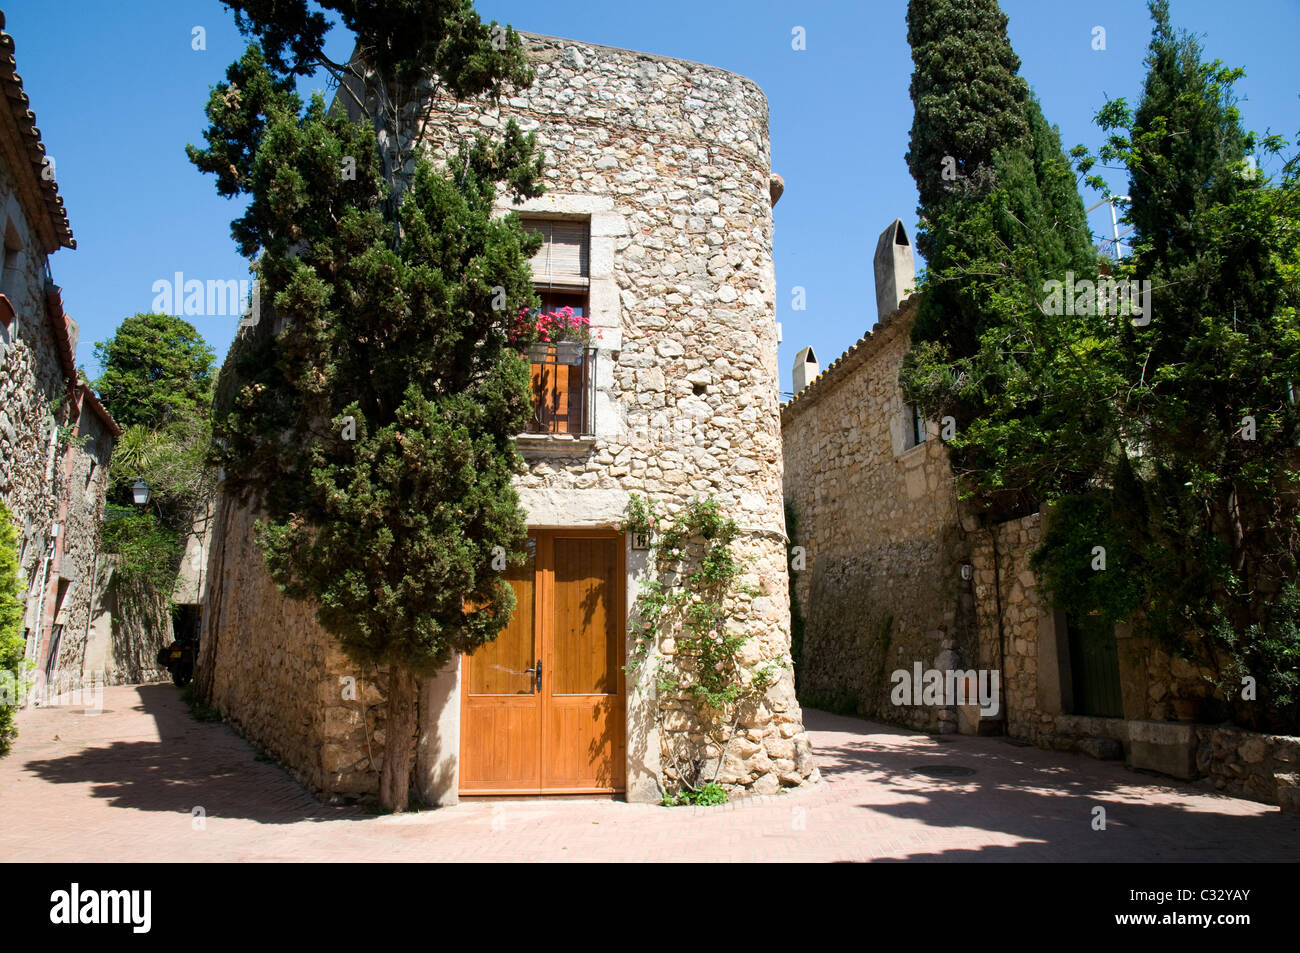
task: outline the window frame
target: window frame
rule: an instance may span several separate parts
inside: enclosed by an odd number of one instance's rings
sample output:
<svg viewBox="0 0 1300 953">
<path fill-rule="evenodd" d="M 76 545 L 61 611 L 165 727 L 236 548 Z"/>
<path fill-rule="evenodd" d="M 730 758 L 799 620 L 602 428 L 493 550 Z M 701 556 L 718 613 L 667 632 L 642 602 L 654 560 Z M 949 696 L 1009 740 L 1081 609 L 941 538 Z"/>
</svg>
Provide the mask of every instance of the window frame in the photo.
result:
<svg viewBox="0 0 1300 953">
<path fill-rule="evenodd" d="M 536 361 L 528 355 L 531 387 L 530 400 L 532 411 L 528 427 L 520 437 L 585 439 L 595 436 L 595 388 L 597 355 L 595 346 L 584 346 L 581 362 L 575 365 L 559 364 L 554 347 L 548 348 L 546 360 Z M 568 215 L 540 212 L 519 214 L 520 224 L 528 231 L 543 231 L 544 243 L 539 254 L 552 244 L 553 226 L 557 224 L 578 225 L 583 230 L 578 257 L 580 275 L 551 273 L 533 274 L 533 284 L 541 300 L 542 312 L 552 313 L 566 306 L 573 308 L 576 314 L 590 317 L 591 215 Z M 560 430 L 555 426 L 559 421 L 570 423 L 575 411 L 571 378 L 564 393 L 569 395 L 565 414 L 558 413 L 560 368 L 568 368 L 567 377 L 573 374 L 572 368 L 578 368 L 577 429 Z M 544 389 L 547 373 L 552 374 L 551 398 L 539 397 L 538 381 Z"/>
<path fill-rule="evenodd" d="M 904 401 L 903 406 L 903 445 L 902 452 L 905 453 L 924 444 L 929 439 L 928 422 L 921 413 L 919 406 Z"/>
</svg>

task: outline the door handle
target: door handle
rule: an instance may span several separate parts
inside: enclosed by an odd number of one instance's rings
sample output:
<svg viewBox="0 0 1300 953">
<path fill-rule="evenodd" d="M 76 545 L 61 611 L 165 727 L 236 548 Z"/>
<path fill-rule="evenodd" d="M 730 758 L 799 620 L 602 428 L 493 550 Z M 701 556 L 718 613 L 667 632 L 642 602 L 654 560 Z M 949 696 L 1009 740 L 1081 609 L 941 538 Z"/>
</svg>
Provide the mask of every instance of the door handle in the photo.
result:
<svg viewBox="0 0 1300 953">
<path fill-rule="evenodd" d="M 535 663 L 535 668 L 524 669 L 524 673 L 533 675 L 535 679 L 536 692 L 540 693 L 542 686 L 542 663 L 540 659 Z"/>
</svg>

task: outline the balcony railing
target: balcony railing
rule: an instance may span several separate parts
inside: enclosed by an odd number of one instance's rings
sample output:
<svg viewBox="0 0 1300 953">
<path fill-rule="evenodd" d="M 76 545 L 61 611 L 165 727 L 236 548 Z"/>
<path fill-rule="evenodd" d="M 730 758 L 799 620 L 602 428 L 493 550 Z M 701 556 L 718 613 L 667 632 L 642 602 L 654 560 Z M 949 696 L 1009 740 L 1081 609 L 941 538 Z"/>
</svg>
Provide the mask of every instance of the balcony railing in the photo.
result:
<svg viewBox="0 0 1300 953">
<path fill-rule="evenodd" d="M 533 415 L 527 433 L 568 435 L 576 437 L 594 435 L 594 389 L 596 374 L 597 350 L 575 342 L 562 342 L 551 345 L 536 345 L 528 352 L 531 374 Z"/>
</svg>

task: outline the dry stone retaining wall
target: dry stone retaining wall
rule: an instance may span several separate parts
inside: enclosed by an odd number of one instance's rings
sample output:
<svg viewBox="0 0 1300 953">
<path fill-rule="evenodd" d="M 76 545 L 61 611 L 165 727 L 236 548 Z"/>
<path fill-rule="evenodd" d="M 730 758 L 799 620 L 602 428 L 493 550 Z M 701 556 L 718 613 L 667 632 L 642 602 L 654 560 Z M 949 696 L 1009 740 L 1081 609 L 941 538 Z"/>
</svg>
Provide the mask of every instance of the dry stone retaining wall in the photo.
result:
<svg viewBox="0 0 1300 953">
<path fill-rule="evenodd" d="M 1300 738 L 1256 733 L 1229 726 L 1203 726 L 1196 726 L 1196 770 L 1219 790 L 1280 805 L 1285 811 L 1300 814 Z"/>
</svg>

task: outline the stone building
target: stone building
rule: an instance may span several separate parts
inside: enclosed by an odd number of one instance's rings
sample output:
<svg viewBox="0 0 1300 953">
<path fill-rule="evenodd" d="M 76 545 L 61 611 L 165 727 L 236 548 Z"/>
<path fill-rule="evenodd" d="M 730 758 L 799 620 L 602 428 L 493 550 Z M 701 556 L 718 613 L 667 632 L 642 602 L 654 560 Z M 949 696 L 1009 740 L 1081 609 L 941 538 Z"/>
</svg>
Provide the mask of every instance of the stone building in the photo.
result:
<svg viewBox="0 0 1300 953">
<path fill-rule="evenodd" d="M 785 491 L 796 527 L 791 543 L 802 547 L 805 568 L 792 576 L 792 594 L 805 625 L 799 677 L 800 699 L 814 707 L 862 712 L 928 730 L 954 729 L 956 713 L 945 708 L 890 705 L 891 673 L 923 660 L 925 670 L 955 658 L 963 634 L 971 636 L 972 593 L 959 568 L 969 560 L 969 546 L 958 524 L 956 491 L 936 425 L 919 419 L 903 401 L 897 378 L 908 347 L 918 298 L 906 296 L 911 284 L 911 248 L 901 222 L 895 222 L 882 238 L 877 281 L 879 321 L 872 330 L 798 392 L 782 409 Z"/>
<path fill-rule="evenodd" d="M 515 619 L 496 641 L 422 686 L 415 786 L 430 802 L 449 803 L 460 794 L 622 792 L 631 800 L 658 800 L 664 778 L 659 724 L 692 730 L 656 714 L 673 699 L 656 698 L 650 676 L 623 673 L 631 642 L 628 620 L 648 559 L 618 528 L 633 493 L 679 507 L 699 495 L 715 495 L 744 529 L 737 547 L 762 595 L 740 597 L 732 607 L 735 626 L 751 631 L 744 662 L 773 662 L 781 674 L 742 726 L 718 780 L 736 792 L 769 793 L 816 778 L 792 682 L 781 468 L 772 205 L 779 186 L 770 172 L 767 100 L 750 80 L 705 65 L 525 33 L 536 82 L 497 105 L 446 102 L 429 146 L 443 156 L 470 131 L 501 128 L 510 116 L 537 135 L 546 160 L 546 195 L 519 206 L 501 202 L 545 238 L 533 270 L 545 310 L 568 306 L 589 317 L 597 340 L 571 359 L 553 352 L 533 357 L 536 419 L 518 441 L 528 468 L 516 481 L 530 524 L 530 567 L 512 578 L 521 603 Z M 249 533 L 256 514 L 221 496 L 216 508 L 199 677 L 219 711 L 280 757 L 313 787 L 335 794 L 375 791 L 383 741 L 377 673 L 358 671 L 316 626 L 313 607 L 281 598 Z"/>
<path fill-rule="evenodd" d="M 898 220 L 881 235 L 875 258 L 879 321 L 873 329 L 819 375 L 806 348 L 796 360 L 797 393 L 782 409 L 785 492 L 804 569 L 792 576 L 792 601 L 804 629 L 798 676 L 800 701 L 806 705 L 850 712 L 922 730 L 1001 733 L 1044 747 L 1128 760 L 1130 764 L 1184 778 L 1207 777 L 1219 788 L 1300 809 L 1300 740 L 1195 723 L 1196 707 L 1211 695 L 1205 670 L 1119 628 L 1112 633 L 1087 632 L 1051 605 L 1050 595 L 1040 590 L 1030 564 L 1049 512 L 991 525 L 959 503 L 939 422 L 923 420 L 904 400 L 898 380 L 919 298 L 905 296 L 914 282 L 911 248 Z M 923 686 L 928 672 L 943 676 L 943 690 L 927 698 Z M 993 705 L 972 704 L 984 687 Z M 965 699 L 949 688 L 967 687 Z"/>
<path fill-rule="evenodd" d="M 5 100 L 0 109 L 0 221 L 4 258 L 0 281 L 0 494 L 18 521 L 21 566 L 28 584 L 25 617 L 27 658 L 37 669 L 36 700 L 81 685 L 111 668 L 111 631 L 104 603 L 106 572 L 97 551 L 110 456 L 119 428 L 88 385 L 79 378 L 74 360 L 79 326 L 65 313 L 60 289 L 53 281 L 49 259 L 58 249 L 76 246 L 15 61 L 13 37 L 0 31 L 0 84 Z"/>
</svg>

